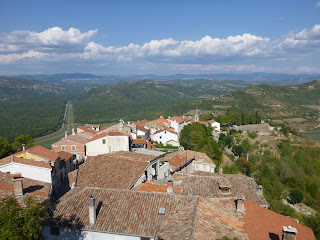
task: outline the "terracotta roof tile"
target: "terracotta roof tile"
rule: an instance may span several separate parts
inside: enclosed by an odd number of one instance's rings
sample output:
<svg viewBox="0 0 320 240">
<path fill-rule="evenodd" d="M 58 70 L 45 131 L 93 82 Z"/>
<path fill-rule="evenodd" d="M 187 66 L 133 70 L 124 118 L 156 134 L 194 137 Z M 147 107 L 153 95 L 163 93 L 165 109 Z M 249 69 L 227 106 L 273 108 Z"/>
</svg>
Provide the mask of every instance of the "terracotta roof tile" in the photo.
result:
<svg viewBox="0 0 320 240">
<path fill-rule="evenodd" d="M 158 158 L 158 156 L 151 155 L 139 153 L 133 152 L 122 151 L 118 151 L 111 154 L 112 156 L 124 158 L 132 160 L 145 161 L 150 162 Z"/>
<path fill-rule="evenodd" d="M 55 161 L 59 156 L 60 155 L 53 151 L 51 151 L 41 146 L 37 145 L 28 149 L 26 149 L 26 152 L 37 155 L 38 156 L 43 157 L 50 160 Z"/>
<path fill-rule="evenodd" d="M 257 191 L 258 186 L 254 179 L 243 175 L 237 174 L 222 174 L 222 175 L 210 173 L 201 172 L 197 172 L 193 174 L 188 174 L 176 173 L 173 175 L 174 181 L 181 181 L 180 187 L 182 187 L 182 192 L 185 193 L 192 193 L 192 194 L 208 198 L 228 198 L 240 196 L 245 196 L 245 198 L 260 205 L 267 206 L 269 205 L 262 194 Z M 221 182 L 226 183 L 231 187 L 230 193 L 223 193 L 219 188 L 219 183 L 223 183 Z"/>
<path fill-rule="evenodd" d="M 29 165 L 34 166 L 40 167 L 47 168 L 51 169 L 52 168 L 48 161 L 42 161 L 30 159 L 28 159 L 17 157 L 15 156 L 21 153 L 23 152 L 20 152 L 15 154 L 14 155 L 8 156 L 0 160 L 0 166 L 3 165 L 13 162 Z"/>
<path fill-rule="evenodd" d="M 279 214 L 267 209 L 263 208 L 256 204 L 250 201 L 245 201 L 245 216 L 243 220 L 244 222 L 244 230 L 248 233 L 249 239 L 255 239 L 257 235 L 262 240 L 269 240 L 271 235 L 273 236 L 273 239 L 281 239 L 282 235 L 282 226 L 291 226 L 297 229 L 297 240 L 315 240 L 315 237 L 311 229 L 303 225 L 298 223 L 292 219 L 288 217 Z"/>
<path fill-rule="evenodd" d="M 186 206 L 189 205 L 196 206 L 196 198 L 159 193 L 141 192 L 122 190 L 103 189 L 93 188 L 82 188 L 76 187 L 63 196 L 57 204 L 53 213 L 53 219 L 50 224 L 57 224 L 66 227 L 79 227 L 79 222 L 83 229 L 87 229 L 95 231 L 101 231 L 118 234 L 131 235 L 135 235 L 153 238 L 160 227 L 162 221 Z M 90 227 L 89 223 L 88 204 L 88 200 L 92 194 L 95 198 L 96 206 L 101 205 L 98 213 L 94 227 Z M 165 207 L 165 215 L 159 214 L 159 207 Z M 76 223 L 75 219 L 79 220 Z"/>
<path fill-rule="evenodd" d="M 137 125 L 136 128 L 138 130 L 146 133 L 146 132 L 150 131 L 150 130 L 143 127 L 144 126 Z"/>
<path fill-rule="evenodd" d="M 67 161 L 75 155 L 68 152 L 62 151 L 58 152 L 59 156 L 60 154 L 60 159 L 63 161 Z"/>
<path fill-rule="evenodd" d="M 144 119 L 144 120 L 139 121 L 135 123 L 137 127 L 138 126 L 144 127 L 144 125 L 150 121 L 146 120 L 148 119 Z"/>
<path fill-rule="evenodd" d="M 76 135 L 69 135 L 67 138 L 63 138 L 57 142 L 52 144 L 52 146 L 53 146 L 57 145 L 62 144 L 66 141 L 69 141 L 77 143 L 84 144 L 87 142 L 88 142 L 88 138 L 86 138 L 78 134 L 74 134 Z"/>
<path fill-rule="evenodd" d="M 145 144 L 146 143 L 146 139 L 133 139 L 132 142 L 132 144 Z"/>
<path fill-rule="evenodd" d="M 35 197 L 42 202 L 43 201 L 44 201 L 48 198 L 51 186 L 51 184 L 31 179 L 27 178 L 23 178 L 23 183 L 24 193 L 27 195 L 31 195 Z M 12 184 L 13 175 L 6 173 L 0 172 L 0 199 L 3 199 L 2 198 L 13 194 L 13 182 Z"/>
<path fill-rule="evenodd" d="M 163 193 L 167 192 L 167 186 L 165 185 L 160 184 L 151 182 L 150 181 L 146 181 L 146 182 L 140 185 L 138 189 L 138 191 L 156 192 L 163 192 Z M 177 193 L 180 192 L 181 192 L 182 188 L 180 187 L 173 186 L 173 191 Z"/>
<path fill-rule="evenodd" d="M 133 159 L 116 156 L 113 154 L 107 154 L 103 155 L 99 155 L 94 157 L 89 157 L 85 163 L 85 164 L 79 166 L 79 170 L 73 171 L 72 175 L 77 186 L 94 187 L 106 188 L 125 189 L 130 189 L 136 181 L 144 171 L 149 164 L 149 162 L 145 161 L 140 161 Z"/>
<path fill-rule="evenodd" d="M 178 135 L 177 131 L 176 133 L 175 130 L 172 128 L 165 127 L 164 129 L 161 129 L 155 132 L 154 134 L 161 133 L 159 132 L 167 131 L 172 133 Z"/>
<path fill-rule="evenodd" d="M 78 126 L 77 129 L 80 129 L 88 133 L 90 133 L 94 135 L 96 134 L 96 131 L 90 129 L 84 126 Z"/>
<path fill-rule="evenodd" d="M 168 162 L 172 168 L 174 170 L 185 164 L 187 162 L 193 159 L 195 159 L 197 162 L 199 159 L 203 159 L 203 162 L 209 164 L 215 165 L 215 164 L 205 153 L 188 150 L 181 150 L 165 155 L 164 160 Z"/>
</svg>

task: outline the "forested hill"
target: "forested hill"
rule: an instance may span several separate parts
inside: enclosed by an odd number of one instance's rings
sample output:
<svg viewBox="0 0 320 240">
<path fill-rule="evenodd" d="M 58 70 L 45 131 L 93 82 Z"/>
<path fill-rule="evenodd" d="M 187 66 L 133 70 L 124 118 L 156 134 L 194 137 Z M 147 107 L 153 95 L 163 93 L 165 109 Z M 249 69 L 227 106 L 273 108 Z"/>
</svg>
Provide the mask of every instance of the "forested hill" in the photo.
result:
<svg viewBox="0 0 320 240">
<path fill-rule="evenodd" d="M 299 85 L 281 86 L 276 86 L 263 84 L 259 85 L 255 85 L 220 96 L 214 100 L 211 100 L 194 103 L 196 107 L 207 110 L 213 111 L 219 113 L 225 112 L 226 110 L 235 111 L 243 110 L 254 111 L 256 110 L 262 113 L 263 116 L 272 118 L 305 116 L 311 114 L 318 114 L 319 110 L 318 108 L 320 101 L 320 80 L 317 80 Z"/>
<path fill-rule="evenodd" d="M 76 120 L 78 122 L 101 122 L 118 121 L 121 117 L 125 120 L 134 120 L 157 117 L 161 114 L 163 114 L 163 108 L 170 106 L 198 99 L 205 99 L 225 93 L 229 92 L 235 88 L 239 89 L 241 85 L 236 86 L 236 84 L 232 85 L 232 87 L 221 84 L 225 87 L 215 87 L 215 85 L 210 86 L 206 85 L 202 86 L 196 86 L 188 82 L 184 83 L 157 82 L 150 80 L 144 80 L 137 82 L 129 82 L 111 85 L 93 89 L 77 99 L 73 100 Z"/>
<path fill-rule="evenodd" d="M 30 96 L 34 95 L 37 96 L 60 95 L 64 95 L 76 93 L 80 93 L 84 92 L 85 86 L 83 85 L 67 85 L 63 84 L 46 82 L 34 80 L 22 79 L 18 78 L 0 77 L 0 95 L 2 100 L 6 98 L 12 99 L 13 98 L 20 98 L 24 96 Z"/>
</svg>

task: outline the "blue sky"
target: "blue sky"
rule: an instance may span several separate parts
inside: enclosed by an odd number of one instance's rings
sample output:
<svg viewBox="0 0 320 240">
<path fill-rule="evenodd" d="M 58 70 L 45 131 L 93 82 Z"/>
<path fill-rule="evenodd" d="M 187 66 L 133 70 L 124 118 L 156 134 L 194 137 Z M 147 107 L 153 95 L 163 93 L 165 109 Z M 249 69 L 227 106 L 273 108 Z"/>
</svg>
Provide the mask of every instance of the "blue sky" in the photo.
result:
<svg viewBox="0 0 320 240">
<path fill-rule="evenodd" d="M 305 0 L 275 1 L 240 0 L 230 1 L 190 1 L 186 0 L 166 1 L 86 1 L 82 0 L 54 1 L 12 0 L 8 1 L 0 1 L 0 74 L 15 74 L 81 72 L 101 74 L 154 74 L 167 75 L 177 73 L 237 73 L 260 72 L 305 73 L 320 73 L 320 1 Z"/>
</svg>

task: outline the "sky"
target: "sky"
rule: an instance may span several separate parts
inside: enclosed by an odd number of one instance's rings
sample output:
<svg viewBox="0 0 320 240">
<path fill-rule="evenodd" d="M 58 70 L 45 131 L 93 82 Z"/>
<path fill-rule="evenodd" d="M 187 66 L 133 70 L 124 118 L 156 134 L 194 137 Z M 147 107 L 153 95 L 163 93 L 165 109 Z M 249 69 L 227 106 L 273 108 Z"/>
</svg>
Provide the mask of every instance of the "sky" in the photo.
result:
<svg viewBox="0 0 320 240">
<path fill-rule="evenodd" d="M 89 0 L 48 1 L 20 0 L 0 1 L 0 75 L 66 73 L 91 73 L 100 75 L 115 74 L 119 75 L 134 74 L 147 74 L 168 75 L 181 73 L 188 74 L 269 72 L 278 73 L 320 73 L 320 1 L 306 0 L 230 0 L 226 1 L 216 0 L 205 1 L 173 0 L 127 0 L 107 1 Z"/>
</svg>

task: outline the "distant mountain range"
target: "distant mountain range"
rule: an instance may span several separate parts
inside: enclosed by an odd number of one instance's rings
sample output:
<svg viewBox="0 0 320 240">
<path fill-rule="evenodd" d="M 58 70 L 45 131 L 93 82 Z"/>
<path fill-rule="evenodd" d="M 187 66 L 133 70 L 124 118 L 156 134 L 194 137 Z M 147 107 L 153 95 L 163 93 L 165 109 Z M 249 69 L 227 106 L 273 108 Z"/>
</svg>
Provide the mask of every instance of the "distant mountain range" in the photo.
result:
<svg viewBox="0 0 320 240">
<path fill-rule="evenodd" d="M 10 77 L 29 79 L 49 82 L 62 83 L 85 84 L 93 84 L 102 85 L 113 84 L 123 82 L 127 82 L 140 81 L 146 79 L 150 79 L 156 81 L 169 81 L 184 80 L 184 81 L 197 79 L 234 80 L 240 80 L 248 82 L 252 84 L 259 84 L 263 83 L 275 85 L 288 85 L 299 84 L 315 80 L 320 79 L 320 74 L 292 74 L 272 73 L 268 73 L 256 72 L 258 73 L 238 74 L 177 74 L 166 76 L 162 76 L 150 74 L 144 75 L 101 75 L 77 73 L 46 74 L 36 75 L 16 75 Z"/>
</svg>

